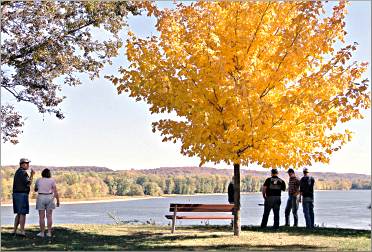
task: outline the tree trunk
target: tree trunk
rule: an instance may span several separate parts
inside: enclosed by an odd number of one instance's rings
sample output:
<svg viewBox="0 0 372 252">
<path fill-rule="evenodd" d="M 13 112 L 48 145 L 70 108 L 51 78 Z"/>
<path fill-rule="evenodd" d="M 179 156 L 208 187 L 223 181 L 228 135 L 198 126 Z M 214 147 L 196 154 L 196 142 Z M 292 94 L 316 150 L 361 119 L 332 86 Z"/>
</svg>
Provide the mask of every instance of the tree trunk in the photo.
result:
<svg viewBox="0 0 372 252">
<path fill-rule="evenodd" d="M 234 234 L 235 236 L 239 236 L 241 231 L 240 214 L 240 164 L 234 164 L 234 211 L 235 209 L 234 216 Z"/>
</svg>

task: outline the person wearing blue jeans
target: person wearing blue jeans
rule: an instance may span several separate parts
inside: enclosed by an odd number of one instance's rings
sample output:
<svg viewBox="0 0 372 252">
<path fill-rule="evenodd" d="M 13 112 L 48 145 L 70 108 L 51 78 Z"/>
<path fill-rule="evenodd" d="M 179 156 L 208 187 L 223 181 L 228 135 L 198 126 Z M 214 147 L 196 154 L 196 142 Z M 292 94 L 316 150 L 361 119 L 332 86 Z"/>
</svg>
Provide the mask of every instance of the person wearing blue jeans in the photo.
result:
<svg viewBox="0 0 372 252">
<path fill-rule="evenodd" d="M 304 168 L 303 172 L 304 174 L 300 181 L 300 203 L 302 200 L 302 203 L 303 211 L 306 223 L 306 228 L 314 228 L 314 197 L 314 187 L 315 181 L 313 177 L 309 176 L 309 172 L 307 168 Z"/>
<path fill-rule="evenodd" d="M 297 212 L 299 205 L 299 196 L 300 192 L 299 188 L 300 184 L 300 180 L 296 177 L 294 170 L 292 168 L 288 169 L 289 180 L 288 187 L 288 199 L 287 204 L 285 210 L 285 226 L 290 226 L 290 213 L 292 210 L 294 220 L 294 224 L 293 226 L 297 227 L 298 223 L 298 217 Z"/>
<path fill-rule="evenodd" d="M 309 197 L 305 197 L 304 199 L 303 197 L 303 201 L 302 203 L 305 220 L 306 224 L 306 228 L 314 228 L 314 214 L 313 207 L 314 209 L 313 199 Z"/>
</svg>

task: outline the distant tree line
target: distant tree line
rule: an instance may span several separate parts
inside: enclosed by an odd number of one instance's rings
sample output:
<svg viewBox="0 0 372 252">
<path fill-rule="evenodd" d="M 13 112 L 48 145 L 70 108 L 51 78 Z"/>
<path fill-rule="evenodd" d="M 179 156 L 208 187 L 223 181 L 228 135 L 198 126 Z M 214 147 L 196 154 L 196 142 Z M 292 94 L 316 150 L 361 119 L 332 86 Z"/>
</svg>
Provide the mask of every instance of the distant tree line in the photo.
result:
<svg viewBox="0 0 372 252">
<path fill-rule="evenodd" d="M 352 182 L 351 187 L 350 189 L 363 190 L 370 190 L 371 188 L 371 181 L 369 180 L 358 179 L 358 180 Z"/>
<path fill-rule="evenodd" d="M 57 171 L 52 174 L 56 181 L 61 198 L 79 199 L 96 198 L 111 196 L 141 196 L 146 195 L 157 196 L 169 194 L 221 193 L 227 193 L 228 184 L 231 180 L 230 176 L 217 174 L 213 175 L 164 175 L 144 174 L 138 171 L 95 172 Z M 316 189 L 321 190 L 339 190 L 362 189 L 371 189 L 371 181 L 368 179 L 341 179 L 327 180 L 319 177 L 316 181 Z M 2 187 L 1 194 L 2 200 L 11 200 L 13 178 L 15 169 L 7 168 L 1 168 L 1 177 Z M 247 175 L 242 177 L 241 182 L 241 188 L 242 192 L 256 192 L 260 191 L 265 178 L 256 176 Z M 35 178 L 40 177 L 40 173 L 38 171 Z M 35 197 L 36 193 L 32 193 L 30 197 Z"/>
</svg>

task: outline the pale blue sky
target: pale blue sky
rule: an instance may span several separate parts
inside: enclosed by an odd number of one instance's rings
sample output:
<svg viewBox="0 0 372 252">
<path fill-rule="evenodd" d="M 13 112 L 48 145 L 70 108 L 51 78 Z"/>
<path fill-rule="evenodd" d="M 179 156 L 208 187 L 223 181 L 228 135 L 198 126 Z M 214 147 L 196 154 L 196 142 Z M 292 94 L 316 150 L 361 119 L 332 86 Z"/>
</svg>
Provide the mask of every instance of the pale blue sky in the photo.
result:
<svg viewBox="0 0 372 252">
<path fill-rule="evenodd" d="M 151 132 L 151 123 L 162 116 L 149 114 L 147 105 L 142 102 L 136 102 L 125 94 L 117 95 L 115 87 L 107 80 L 103 78 L 104 74 L 115 74 L 118 67 L 128 64 L 122 48 L 119 58 L 114 59 L 114 64 L 105 68 L 101 78 L 92 81 L 85 75 L 80 75 L 83 83 L 79 88 L 63 87 L 63 94 L 67 96 L 61 107 L 66 116 L 65 120 L 59 120 L 51 115 L 40 115 L 33 106 L 23 103 L 17 104 L 17 107 L 27 119 L 19 144 L 15 145 L 7 143 L 1 145 L 1 165 L 16 165 L 20 157 L 29 157 L 34 165 L 69 166 L 83 165 L 104 166 L 114 169 L 135 169 L 177 166 L 195 166 L 199 165 L 199 159 L 186 157 L 180 154 L 180 144 L 162 143 L 160 134 Z M 342 150 L 334 154 L 329 165 L 316 164 L 310 169 L 314 171 L 335 172 L 350 172 L 371 174 L 371 113 L 369 109 L 365 119 L 351 122 L 347 124 L 348 128 L 355 132 L 353 140 L 344 146 Z M 357 41 L 360 45 L 355 55 L 356 60 L 371 62 L 371 3 L 364 1 L 356 2 L 352 1 L 346 21 L 348 34 L 347 42 Z M 144 36 L 156 32 L 154 28 L 154 19 L 142 16 L 129 18 L 130 27 L 135 32 Z M 229 168 L 226 164 L 215 165 L 207 163 L 208 167 Z M 371 66 L 364 76 L 371 80 Z M 260 169 L 260 167 L 251 165 L 242 169 Z M 161 6 L 171 6 L 170 2 L 162 2 Z M 9 98 L 2 93 L 2 103 Z"/>
</svg>

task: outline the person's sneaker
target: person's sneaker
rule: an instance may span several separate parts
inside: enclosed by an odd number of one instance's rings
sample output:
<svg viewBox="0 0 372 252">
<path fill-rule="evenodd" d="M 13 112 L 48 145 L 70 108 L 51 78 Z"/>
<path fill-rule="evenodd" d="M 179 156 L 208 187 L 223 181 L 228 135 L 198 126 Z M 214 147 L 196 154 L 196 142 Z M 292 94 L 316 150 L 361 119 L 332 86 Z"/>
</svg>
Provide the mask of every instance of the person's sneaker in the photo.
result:
<svg viewBox="0 0 372 252">
<path fill-rule="evenodd" d="M 52 234 L 48 232 L 46 235 L 48 237 L 52 237 Z"/>
<path fill-rule="evenodd" d="M 39 237 L 44 237 L 44 233 L 41 232 L 36 235 Z"/>
</svg>

